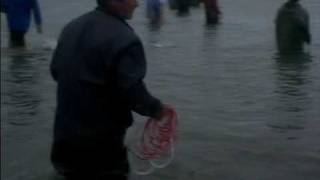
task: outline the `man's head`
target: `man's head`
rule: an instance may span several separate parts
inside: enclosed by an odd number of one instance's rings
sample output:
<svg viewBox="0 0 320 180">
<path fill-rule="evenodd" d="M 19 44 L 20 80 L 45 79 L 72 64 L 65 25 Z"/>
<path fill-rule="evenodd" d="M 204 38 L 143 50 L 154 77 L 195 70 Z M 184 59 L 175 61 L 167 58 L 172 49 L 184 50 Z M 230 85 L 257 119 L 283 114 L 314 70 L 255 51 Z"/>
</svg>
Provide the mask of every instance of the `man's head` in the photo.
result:
<svg viewBox="0 0 320 180">
<path fill-rule="evenodd" d="M 133 15 L 133 13 L 138 4 L 137 0 L 97 0 L 97 4 L 101 7 L 102 7 L 108 11 L 112 11 L 112 13 L 114 13 L 120 16 L 125 19 L 131 19 Z"/>
</svg>

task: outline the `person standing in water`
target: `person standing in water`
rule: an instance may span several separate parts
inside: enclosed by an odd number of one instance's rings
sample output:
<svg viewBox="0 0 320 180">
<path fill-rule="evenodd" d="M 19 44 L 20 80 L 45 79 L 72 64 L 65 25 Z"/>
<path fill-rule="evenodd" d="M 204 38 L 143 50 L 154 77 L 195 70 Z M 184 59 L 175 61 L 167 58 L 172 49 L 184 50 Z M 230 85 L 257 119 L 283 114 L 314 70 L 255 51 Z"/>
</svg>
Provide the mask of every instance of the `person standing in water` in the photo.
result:
<svg viewBox="0 0 320 180">
<path fill-rule="evenodd" d="M 311 38 L 309 26 L 309 16 L 307 11 L 299 4 L 299 0 L 288 0 L 279 10 L 275 20 L 276 28 L 276 39 L 279 52 L 282 53 L 300 52 L 304 50 L 303 49 L 304 43 L 311 44 Z"/>
<path fill-rule="evenodd" d="M 189 14 L 191 0 L 175 0 L 176 8 L 178 12 L 178 15 L 184 16 Z"/>
<path fill-rule="evenodd" d="M 36 26 L 37 31 L 38 33 L 42 33 L 42 21 L 41 14 L 38 2 L 37 0 L 3 0 L 1 1 L 2 11 L 6 14 L 8 27 L 10 35 L 10 40 L 9 45 L 12 47 L 24 47 L 26 43 L 25 42 L 25 34 L 28 32 L 31 21 L 31 15 L 33 14 Z"/>
<path fill-rule="evenodd" d="M 217 0 L 202 0 L 204 4 L 205 11 L 206 23 L 209 24 L 217 24 L 219 21 L 219 17 L 221 13 L 219 8 Z"/>
<path fill-rule="evenodd" d="M 146 5 L 147 17 L 149 20 L 151 25 L 161 26 L 160 25 L 162 24 L 163 20 L 163 7 L 165 3 L 165 0 L 147 0 Z"/>
<path fill-rule="evenodd" d="M 65 26 L 59 38 L 57 47 L 54 53 L 50 68 L 52 76 L 57 83 L 57 105 L 54 126 L 54 132 L 51 156 L 52 163 L 56 171 L 67 180 L 128 180 L 129 166 L 126 148 L 124 144 L 124 139 L 126 131 L 133 121 L 132 111 L 159 120 L 166 115 L 167 110 L 171 109 L 169 106 L 162 104 L 160 100 L 152 96 L 147 89 L 143 80 L 146 74 L 146 60 L 143 46 L 141 41 L 130 26 L 125 22 L 132 17 L 137 4 L 137 0 L 97 0 L 97 8 L 73 20 Z"/>
</svg>

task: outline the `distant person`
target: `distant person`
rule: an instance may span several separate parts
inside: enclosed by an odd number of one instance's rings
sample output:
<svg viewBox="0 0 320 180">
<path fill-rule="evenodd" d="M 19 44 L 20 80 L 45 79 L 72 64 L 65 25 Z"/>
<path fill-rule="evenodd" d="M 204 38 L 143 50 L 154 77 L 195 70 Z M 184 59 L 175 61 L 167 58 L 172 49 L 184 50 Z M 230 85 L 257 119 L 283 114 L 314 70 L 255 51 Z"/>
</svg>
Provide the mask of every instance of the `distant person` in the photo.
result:
<svg viewBox="0 0 320 180">
<path fill-rule="evenodd" d="M 175 0 L 176 2 L 175 1 L 176 8 L 178 11 L 178 15 L 188 15 L 189 13 L 190 6 L 191 4 L 191 0 Z"/>
<path fill-rule="evenodd" d="M 190 0 L 190 5 L 194 7 L 199 7 L 200 5 L 200 0 Z"/>
<path fill-rule="evenodd" d="M 220 9 L 218 5 L 218 1 L 216 0 L 202 0 L 204 4 L 205 11 L 206 23 L 209 24 L 217 24 L 219 22 L 219 18 L 220 14 L 221 14 Z"/>
<path fill-rule="evenodd" d="M 32 13 L 34 17 L 37 30 L 38 33 L 42 33 L 42 21 L 40 9 L 37 0 L 1 0 L 1 9 L 6 13 L 9 32 L 10 34 L 10 41 L 9 43 L 11 47 L 21 47 L 25 46 L 25 35 L 28 31 L 31 21 L 31 15 Z"/>
<path fill-rule="evenodd" d="M 306 10 L 299 4 L 299 0 L 289 0 L 279 9 L 276 19 L 276 37 L 278 49 L 281 53 L 286 52 L 296 52 L 303 51 L 303 47 L 304 43 L 311 44 L 311 37 L 309 29 L 309 16 Z"/>
<path fill-rule="evenodd" d="M 67 180 L 128 180 L 129 167 L 126 148 L 124 144 L 124 139 L 127 128 L 133 123 L 132 111 L 160 120 L 170 108 L 151 95 L 147 89 L 143 80 L 146 74 L 146 59 L 142 42 L 125 20 L 132 18 L 134 10 L 137 6 L 137 0 L 97 0 L 97 8 L 73 20 L 65 26 L 59 38 L 57 47 L 54 53 L 50 67 L 52 76 L 57 83 L 57 105 L 54 126 L 54 132 L 51 159 L 56 171 Z"/>
<path fill-rule="evenodd" d="M 178 0 L 168 0 L 169 7 L 172 11 L 173 10 L 177 9 L 177 2 L 176 1 Z"/>
<path fill-rule="evenodd" d="M 165 2 L 165 0 L 147 0 L 146 4 L 147 6 L 146 12 L 147 10 L 147 16 L 149 20 L 152 25 L 156 25 L 158 26 L 162 24 L 163 20 L 163 10 Z"/>
</svg>

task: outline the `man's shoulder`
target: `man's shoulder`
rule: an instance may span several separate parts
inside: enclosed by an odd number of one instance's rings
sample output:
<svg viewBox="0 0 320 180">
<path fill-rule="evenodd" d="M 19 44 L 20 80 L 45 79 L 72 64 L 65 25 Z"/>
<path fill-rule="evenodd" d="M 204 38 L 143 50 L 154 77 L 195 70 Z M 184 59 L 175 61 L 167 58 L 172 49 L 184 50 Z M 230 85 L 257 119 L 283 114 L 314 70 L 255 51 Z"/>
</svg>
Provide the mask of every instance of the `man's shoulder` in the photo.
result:
<svg viewBox="0 0 320 180">
<path fill-rule="evenodd" d="M 83 15 L 73 20 L 66 25 L 63 30 L 61 34 L 61 39 L 68 40 L 73 37 L 76 38 L 80 38 L 85 41 L 91 44 L 95 44 L 96 47 L 103 47 L 111 45 L 120 49 L 121 49 L 136 43 L 141 43 L 140 39 L 130 26 L 124 21 L 113 16 L 97 10 L 94 10 Z"/>
<path fill-rule="evenodd" d="M 97 11 L 97 13 L 99 13 L 101 17 L 100 16 L 102 23 L 98 23 L 104 27 L 101 28 L 105 28 L 109 30 L 113 31 L 122 36 L 128 36 L 128 35 L 132 36 L 136 36 L 136 34 L 131 26 L 124 20 L 115 16 L 102 12 Z"/>
<path fill-rule="evenodd" d="M 132 36 L 136 36 L 135 32 L 134 31 L 125 21 L 108 14 L 98 10 L 93 10 L 73 20 L 69 23 L 68 23 L 66 27 L 70 26 L 72 27 L 76 26 L 78 27 L 80 26 L 87 27 L 95 29 L 101 29 L 101 31 L 105 32 L 104 34 L 110 33 L 113 34 L 120 34 L 124 36 L 128 36 L 128 35 Z"/>
</svg>

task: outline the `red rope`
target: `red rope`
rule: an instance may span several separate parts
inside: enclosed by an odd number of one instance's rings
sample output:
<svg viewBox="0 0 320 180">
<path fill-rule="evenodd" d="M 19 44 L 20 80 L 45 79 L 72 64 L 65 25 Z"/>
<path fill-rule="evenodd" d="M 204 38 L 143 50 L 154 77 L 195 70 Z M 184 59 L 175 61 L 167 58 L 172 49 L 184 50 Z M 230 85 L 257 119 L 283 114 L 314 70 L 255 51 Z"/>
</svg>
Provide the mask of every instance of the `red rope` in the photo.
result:
<svg viewBox="0 0 320 180">
<path fill-rule="evenodd" d="M 167 113 L 166 111 L 166 116 L 160 120 L 158 120 L 151 118 L 146 122 L 142 136 L 138 146 L 139 148 L 140 154 L 139 152 L 140 156 L 141 159 L 150 160 L 158 158 L 158 157 L 167 152 L 169 152 L 177 139 L 177 129 L 178 119 L 177 114 L 174 108 L 168 108 Z"/>
</svg>

